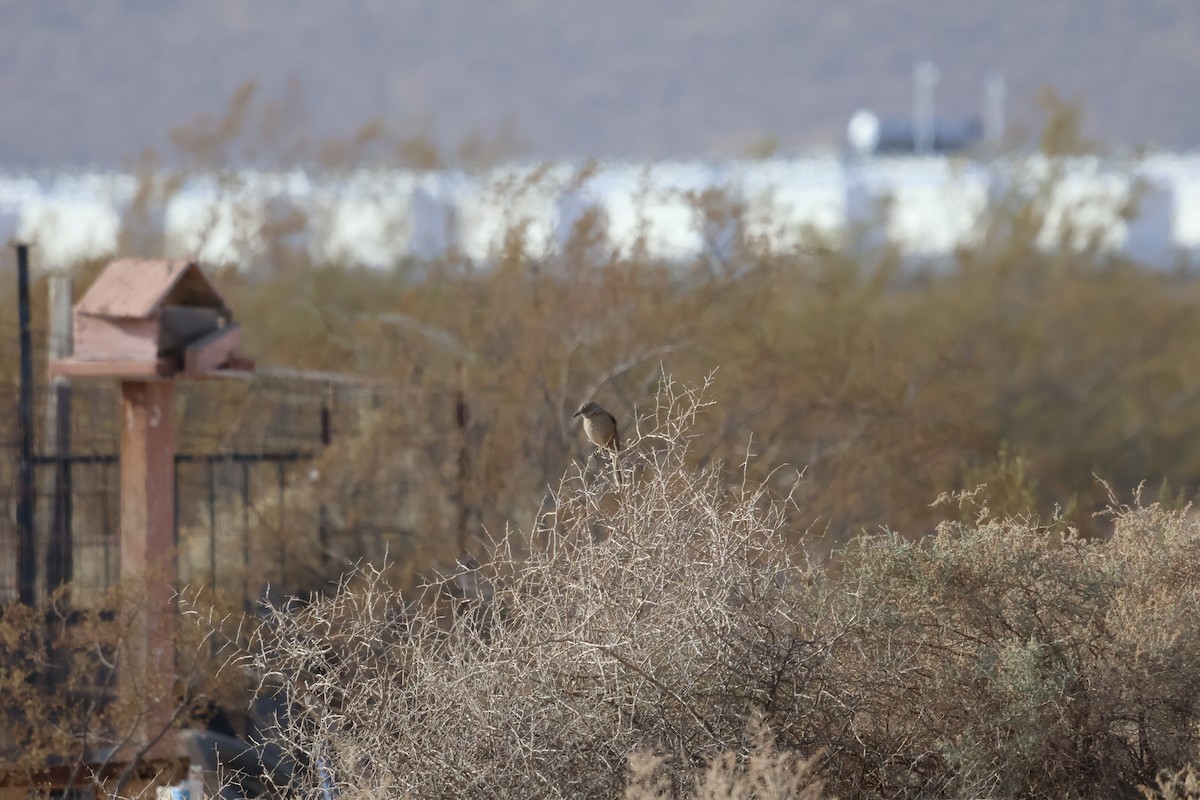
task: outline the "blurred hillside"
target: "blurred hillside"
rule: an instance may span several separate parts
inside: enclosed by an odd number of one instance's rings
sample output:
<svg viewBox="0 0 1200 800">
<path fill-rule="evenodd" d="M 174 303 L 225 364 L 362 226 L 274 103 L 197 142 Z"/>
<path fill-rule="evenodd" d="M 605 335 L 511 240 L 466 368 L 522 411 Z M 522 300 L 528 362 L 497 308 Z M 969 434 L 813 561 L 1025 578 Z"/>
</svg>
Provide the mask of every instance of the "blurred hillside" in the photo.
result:
<svg viewBox="0 0 1200 800">
<path fill-rule="evenodd" d="M 554 4 L 519 0 L 467 5 L 435 2 L 331 4 L 309 0 L 192 3 L 115 1 L 95 4 L 8 3 L 0 7 L 0 105 L 8 122 L 0 128 L 0 165 L 117 164 L 149 147 L 167 151 L 170 129 L 201 112 L 217 113 L 241 83 L 255 79 L 272 96 L 302 95 L 276 123 L 287 128 L 299 124 L 314 137 L 347 133 L 347 123 L 376 118 L 430 137 L 444 150 L 470 144 L 475 136 L 498 140 L 507 150 L 547 157 L 597 155 L 655 158 L 670 155 L 736 155 L 778 147 L 786 151 L 836 144 L 853 110 L 866 106 L 887 114 L 908 113 L 913 59 L 930 56 L 942 67 L 937 107 L 945 113 L 978 113 L 986 73 L 1002 69 L 1010 87 L 1008 107 L 1018 130 L 1033 130 L 1037 90 L 1049 84 L 1087 108 L 1091 135 L 1113 145 L 1152 143 L 1188 149 L 1200 138 L 1200 114 L 1189 101 L 1200 56 L 1200 6 L 1129 0 L 1068 0 L 1051 4 L 930 0 L 917 5 L 858 0 L 834 4 L 764 0 L 749 6 L 716 0 L 695 0 L 682 16 L 676 7 L 622 0 L 601 4 Z"/>
</svg>

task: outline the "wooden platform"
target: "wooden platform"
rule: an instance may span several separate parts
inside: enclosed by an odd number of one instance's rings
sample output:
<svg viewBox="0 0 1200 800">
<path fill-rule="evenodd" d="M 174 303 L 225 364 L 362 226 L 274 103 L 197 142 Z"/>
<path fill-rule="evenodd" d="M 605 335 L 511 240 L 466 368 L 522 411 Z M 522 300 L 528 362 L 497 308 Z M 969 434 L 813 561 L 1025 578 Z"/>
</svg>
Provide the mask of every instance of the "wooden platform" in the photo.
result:
<svg viewBox="0 0 1200 800">
<path fill-rule="evenodd" d="M 173 359 L 159 358 L 155 359 L 94 360 L 73 359 L 53 360 L 49 362 L 49 373 L 51 377 L 59 376 L 68 377 L 91 378 L 146 379 L 170 377 L 180 372 L 180 365 Z"/>
<path fill-rule="evenodd" d="M 51 377 L 60 376 L 71 378 L 105 378 L 123 380 L 144 380 L 179 376 L 191 379 L 227 378 L 244 379 L 253 379 L 256 365 L 252 359 L 234 356 L 220 367 L 211 368 L 203 364 L 195 365 L 191 371 L 185 371 L 176 360 L 163 358 L 148 360 L 93 361 L 78 359 L 53 360 L 49 362 L 48 372 Z"/>
</svg>

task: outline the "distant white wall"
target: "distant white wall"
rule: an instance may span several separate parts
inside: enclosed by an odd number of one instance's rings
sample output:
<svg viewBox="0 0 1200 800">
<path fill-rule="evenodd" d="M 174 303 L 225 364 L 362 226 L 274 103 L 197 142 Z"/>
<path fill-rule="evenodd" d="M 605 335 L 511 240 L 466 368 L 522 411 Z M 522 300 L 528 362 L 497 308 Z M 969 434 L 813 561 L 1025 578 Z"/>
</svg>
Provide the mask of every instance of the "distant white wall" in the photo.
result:
<svg viewBox="0 0 1200 800">
<path fill-rule="evenodd" d="M 83 260 L 108 257 L 116 251 L 123 213 L 134 191 L 135 182 L 132 177 L 107 173 L 63 175 L 41 180 L 22 178 L 0 180 L 0 215 L 7 219 L 10 234 L 33 245 L 36 251 L 33 264 L 50 269 L 68 268 Z"/>
<path fill-rule="evenodd" d="M 1169 265 L 1178 257 L 1179 248 L 1174 238 L 1174 230 L 1177 204 L 1175 188 L 1168 182 L 1160 180 L 1152 176 L 1138 176 L 1130 185 L 1131 201 L 1134 205 L 1134 215 L 1124 224 L 1125 232 L 1122 250 L 1130 258 L 1143 263 Z"/>
<path fill-rule="evenodd" d="M 743 205 L 742 234 L 751 249 L 763 253 L 785 253 L 816 244 L 836 244 L 842 242 L 845 235 L 848 215 L 847 174 L 841 160 L 830 158 L 796 161 L 778 159 L 738 163 L 731 168 L 730 183 L 736 197 Z"/>
<path fill-rule="evenodd" d="M 384 269 L 395 265 L 399 259 L 412 248 L 413 234 L 412 198 L 417 179 L 409 173 L 395 172 L 380 172 L 352 176 L 348 179 L 319 186 L 313 191 L 307 207 L 310 231 L 309 254 L 318 263 L 350 265 Z"/>
<path fill-rule="evenodd" d="M 469 189 L 467 178 L 459 173 L 435 173 L 422 176 L 416 183 L 410 201 L 411 229 L 412 233 L 408 251 L 398 255 L 411 257 L 421 260 L 433 260 L 459 248 L 460 233 L 459 224 L 459 211 L 463 196 Z"/>
<path fill-rule="evenodd" d="M 28 177 L 10 177 L 0 176 L 0 246 L 4 246 L 18 237 L 22 215 L 27 208 L 40 199 L 41 191 L 37 181 Z"/>
<path fill-rule="evenodd" d="M 666 163 L 654 164 L 609 163 L 601 165 L 587 178 L 562 193 L 556 205 L 558 240 L 561 244 L 569 238 L 580 218 L 589 211 L 600 212 L 604 221 L 604 229 L 613 252 L 622 258 L 641 252 L 653 258 L 683 260 L 698 257 L 704 250 L 705 245 L 697 199 L 700 193 L 718 186 L 710 167 L 699 163 Z"/>
<path fill-rule="evenodd" d="M 18 238 L 33 245 L 37 252 L 36 263 L 48 269 L 61 269 L 68 268 L 83 260 L 108 257 L 116 252 L 121 219 L 117 209 L 102 200 L 86 200 L 81 197 L 38 197 L 22 210 L 16 232 Z"/>
<path fill-rule="evenodd" d="M 1195 263 L 1200 260 L 1200 155 L 1156 154 L 1145 159 L 1138 165 L 1138 174 L 1163 190 L 1170 192 L 1171 199 L 1170 220 L 1171 242 L 1176 258 L 1183 257 Z M 1160 213 L 1168 213 L 1164 208 Z"/>
<path fill-rule="evenodd" d="M 260 234 L 266 215 L 266 201 L 264 197 L 241 187 L 226 187 L 209 184 L 187 186 L 168 202 L 164 218 L 164 256 L 174 258 L 195 258 L 210 264 L 247 264 L 263 254 L 264 249 Z"/>
<path fill-rule="evenodd" d="M 466 182 L 462 188 L 457 211 L 458 245 L 463 254 L 477 263 L 490 261 L 502 252 L 511 231 L 520 231 L 523 253 L 530 257 L 542 257 L 557 250 L 556 233 L 559 223 L 558 199 L 570 180 L 573 170 L 563 164 L 548 167 L 522 165 L 498 168 L 474 181 Z"/>
<path fill-rule="evenodd" d="M 982 170 L 966 162 L 954 162 L 944 159 L 922 159 L 912 165 L 912 172 L 904 177 L 896 176 L 887 182 L 889 194 L 887 230 L 888 239 L 907 254 L 928 257 L 941 256 L 977 243 L 981 235 L 988 198 L 988 177 Z"/>
<path fill-rule="evenodd" d="M 1045 217 L 1038 241 L 1044 248 L 1094 246 L 1165 266 L 1200 253 L 1200 155 L 1163 154 L 1126 162 L 1093 158 L 1052 160 L 1037 156 L 987 164 L 938 157 L 848 159 L 828 157 L 725 162 L 602 163 L 583 171 L 576 165 L 507 165 L 483 174 L 375 170 L 313 178 L 301 172 L 197 176 L 173 192 L 160 215 L 165 254 L 254 269 L 270 256 L 263 231 L 279 231 L 289 213 L 305 218 L 304 232 L 291 241 L 319 262 L 387 269 L 408 258 L 427 261 L 455 251 L 480 264 L 496 258 L 512 228 L 521 227 L 526 256 L 541 257 L 561 251 L 584 213 L 597 213 L 607 252 L 683 261 L 710 255 L 725 256 L 738 240 L 763 252 L 786 253 L 815 244 L 830 246 L 891 243 L 909 256 L 935 258 L 978 242 L 990 204 L 1017 194 L 1039 205 Z M 17 235 L 37 243 L 39 263 L 56 267 L 114 254 L 137 184 L 132 175 L 87 174 L 54 176 L 0 175 L 0 236 Z"/>
</svg>

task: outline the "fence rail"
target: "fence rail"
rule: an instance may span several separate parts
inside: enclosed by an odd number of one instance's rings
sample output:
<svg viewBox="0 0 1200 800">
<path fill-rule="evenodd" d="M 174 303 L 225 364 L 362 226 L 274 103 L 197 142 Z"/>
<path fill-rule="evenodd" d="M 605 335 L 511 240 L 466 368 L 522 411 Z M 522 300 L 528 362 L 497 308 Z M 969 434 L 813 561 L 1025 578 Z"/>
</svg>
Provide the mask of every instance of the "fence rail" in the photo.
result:
<svg viewBox="0 0 1200 800">
<path fill-rule="evenodd" d="M 288 491 L 293 482 L 292 468 L 312 460 L 313 452 L 295 450 L 276 452 L 185 453 L 176 455 L 174 538 L 182 581 L 211 587 L 249 607 L 260 597 L 265 584 L 282 585 L 289 572 L 287 538 L 300 538 L 310 521 L 296 516 L 287 520 Z M 69 581 L 80 591 L 101 591 L 113 585 L 119 577 L 119 457 L 112 454 L 35 455 L 35 486 L 51 487 L 36 493 L 34 507 L 35 537 L 38 542 L 39 593 Z M 0 603 L 18 599 L 16 520 L 9 516 L 0 525 L 0 553 L 5 565 L 0 571 Z M 253 539 L 263 528 L 264 506 L 271 507 L 277 541 L 269 548 Z M 320 518 L 308 537 L 324 538 Z M 65 467 L 70 478 L 61 480 Z M 199 548 L 196 540 L 208 538 Z"/>
<path fill-rule="evenodd" d="M 213 588 L 235 604 L 251 607 L 269 584 L 272 591 L 302 592 L 325 587 L 329 578 L 319 568 L 330 537 L 322 508 L 301 508 L 295 492 L 308 482 L 309 465 L 332 442 L 334 432 L 352 433 L 372 401 L 356 384 L 335 387 L 303 381 L 266 378 L 251 385 L 231 386 L 185 385 L 178 399 L 178 436 L 184 451 L 176 454 L 174 535 L 181 583 Z M 29 522 L 16 515 L 21 488 L 19 435 L 0 443 L 0 604 L 21 599 L 21 525 L 32 527 L 38 596 L 69 582 L 77 592 L 100 592 L 119 579 L 119 431 L 115 388 L 96 384 L 76 385 L 69 452 L 55 453 L 49 425 L 41 416 L 34 417 L 34 452 L 30 457 L 34 490 Z M 15 393 L 0 385 L 0 413 L 15 408 Z M 54 388 L 38 382 L 33 391 L 35 408 Z"/>
</svg>

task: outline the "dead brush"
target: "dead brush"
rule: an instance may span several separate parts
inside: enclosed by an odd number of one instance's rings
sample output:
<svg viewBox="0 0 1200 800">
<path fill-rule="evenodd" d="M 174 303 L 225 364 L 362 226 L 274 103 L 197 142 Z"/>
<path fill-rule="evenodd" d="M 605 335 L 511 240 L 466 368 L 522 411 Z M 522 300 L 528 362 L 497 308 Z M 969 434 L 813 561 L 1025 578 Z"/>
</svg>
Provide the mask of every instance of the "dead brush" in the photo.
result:
<svg viewBox="0 0 1200 800">
<path fill-rule="evenodd" d="M 665 757 L 653 769 L 671 797 L 682 797 L 715 780 L 704 771 L 733 769 L 752 753 L 746 738 L 746 716 L 754 710 L 788 703 L 772 696 L 779 674 L 801 666 L 819 672 L 827 638 L 817 635 L 819 607 L 797 601 L 807 568 L 792 561 L 779 537 L 783 509 L 758 486 L 731 483 L 719 466 L 694 472 L 687 464 L 691 425 L 705 405 L 702 390 L 686 390 L 666 381 L 653 414 L 642 420 L 611 471 L 589 474 L 579 466 L 553 491 L 549 509 L 526 536 L 513 531 L 498 541 L 485 568 L 493 596 L 485 608 L 456 616 L 446 611 L 447 582 L 428 585 L 424 596 L 411 602 L 389 589 L 369 566 L 347 581 L 341 591 L 300 609 L 275 609 L 252 646 L 246 666 L 277 685 L 293 711 L 273 733 L 279 745 L 298 754 L 341 790 L 360 793 L 381 786 L 418 797 L 618 797 L 624 792 L 629 755 L 650 747 Z M 785 759 L 771 769 L 808 784 L 808 767 Z"/>
<path fill-rule="evenodd" d="M 270 612 L 240 662 L 287 703 L 271 741 L 306 765 L 289 794 L 317 796 L 322 782 L 346 793 L 428 797 L 811 797 L 827 789 L 844 797 L 1128 797 L 1193 757 L 1200 745 L 1200 639 L 1195 622 L 1200 615 L 1200 523 L 1187 512 L 1136 503 L 1109 509 L 1115 533 L 1105 542 L 1082 539 L 1062 519 L 980 516 L 948 524 L 918 541 L 885 532 L 860 535 L 827 570 L 796 561 L 783 539 L 785 502 L 717 465 L 693 467 L 694 426 L 705 405 L 704 393 L 665 381 L 653 411 L 633 424 L 626 448 L 606 462 L 577 463 L 550 494 L 532 531 L 502 536 L 482 566 L 464 558 L 457 573 L 427 585 L 420 596 L 401 595 L 372 567 L 361 568 L 335 594 Z M 1166 776 L 1172 792 L 1185 778 Z"/>
</svg>

